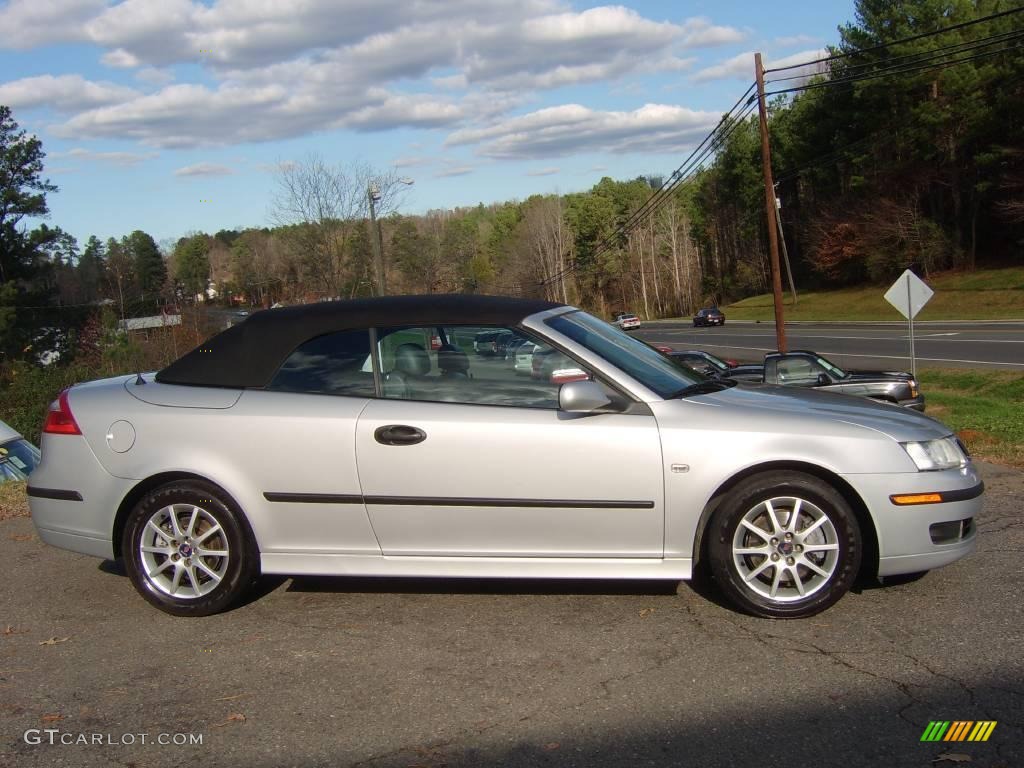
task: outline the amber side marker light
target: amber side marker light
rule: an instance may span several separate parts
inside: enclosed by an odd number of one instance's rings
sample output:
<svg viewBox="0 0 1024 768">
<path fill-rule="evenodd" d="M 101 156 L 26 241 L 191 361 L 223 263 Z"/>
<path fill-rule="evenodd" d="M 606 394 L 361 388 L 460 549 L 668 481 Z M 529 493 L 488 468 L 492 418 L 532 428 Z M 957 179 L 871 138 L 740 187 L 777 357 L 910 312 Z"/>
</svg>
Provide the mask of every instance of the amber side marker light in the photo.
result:
<svg viewBox="0 0 1024 768">
<path fill-rule="evenodd" d="M 941 493 L 926 493 L 922 494 L 891 495 L 890 499 L 893 504 L 900 505 L 908 505 L 932 503 L 941 503 L 943 500 Z"/>
</svg>

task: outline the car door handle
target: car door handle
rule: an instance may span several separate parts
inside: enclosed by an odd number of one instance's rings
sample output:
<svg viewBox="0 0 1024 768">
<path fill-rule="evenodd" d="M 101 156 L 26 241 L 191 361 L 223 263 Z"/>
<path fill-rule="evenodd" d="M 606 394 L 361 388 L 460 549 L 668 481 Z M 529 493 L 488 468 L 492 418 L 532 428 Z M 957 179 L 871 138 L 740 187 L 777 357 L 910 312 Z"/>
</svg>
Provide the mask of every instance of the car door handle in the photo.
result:
<svg viewBox="0 0 1024 768">
<path fill-rule="evenodd" d="M 426 433 L 419 429 L 408 425 L 387 425 L 375 429 L 374 436 L 376 441 L 384 445 L 411 445 L 419 443 L 425 440 L 427 436 Z"/>
</svg>

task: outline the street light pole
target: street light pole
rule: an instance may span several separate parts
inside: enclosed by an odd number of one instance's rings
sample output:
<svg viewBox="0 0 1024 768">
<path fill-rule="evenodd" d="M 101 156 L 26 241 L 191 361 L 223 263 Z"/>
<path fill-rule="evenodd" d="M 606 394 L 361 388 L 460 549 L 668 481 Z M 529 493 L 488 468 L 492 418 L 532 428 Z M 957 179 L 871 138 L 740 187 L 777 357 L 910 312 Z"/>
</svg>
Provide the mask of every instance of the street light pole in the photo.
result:
<svg viewBox="0 0 1024 768">
<path fill-rule="evenodd" d="M 371 182 L 368 187 L 368 196 L 371 228 L 373 231 L 371 236 L 376 244 L 376 251 L 375 255 L 377 278 L 377 296 L 383 296 L 386 292 L 385 274 L 383 254 L 383 244 L 382 233 L 376 218 L 376 201 L 380 199 L 379 189 L 375 183 Z"/>
<path fill-rule="evenodd" d="M 371 181 L 368 186 L 368 197 L 371 228 L 375 231 L 372 236 L 376 244 L 376 251 L 375 255 L 377 278 L 377 292 L 380 297 L 386 295 L 386 283 L 382 229 L 376 215 L 376 204 L 381 198 L 381 192 L 376 182 Z M 396 182 L 409 186 L 414 184 L 414 179 L 400 178 Z"/>
</svg>

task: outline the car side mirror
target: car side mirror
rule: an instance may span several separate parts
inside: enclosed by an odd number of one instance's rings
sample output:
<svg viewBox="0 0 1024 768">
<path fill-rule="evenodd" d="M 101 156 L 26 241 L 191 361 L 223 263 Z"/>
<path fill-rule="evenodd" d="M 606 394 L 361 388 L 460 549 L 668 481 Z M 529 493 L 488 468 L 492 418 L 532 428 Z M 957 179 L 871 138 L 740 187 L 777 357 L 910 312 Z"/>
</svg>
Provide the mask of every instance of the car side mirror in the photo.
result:
<svg viewBox="0 0 1024 768">
<path fill-rule="evenodd" d="M 558 395 L 559 409 L 571 413 L 591 413 L 610 404 L 610 400 L 600 385 L 593 381 L 586 380 L 582 381 L 574 381 L 561 385 Z"/>
<path fill-rule="evenodd" d="M 829 385 L 833 382 L 828 375 L 824 373 L 819 373 L 817 379 L 817 386 L 825 386 Z"/>
</svg>

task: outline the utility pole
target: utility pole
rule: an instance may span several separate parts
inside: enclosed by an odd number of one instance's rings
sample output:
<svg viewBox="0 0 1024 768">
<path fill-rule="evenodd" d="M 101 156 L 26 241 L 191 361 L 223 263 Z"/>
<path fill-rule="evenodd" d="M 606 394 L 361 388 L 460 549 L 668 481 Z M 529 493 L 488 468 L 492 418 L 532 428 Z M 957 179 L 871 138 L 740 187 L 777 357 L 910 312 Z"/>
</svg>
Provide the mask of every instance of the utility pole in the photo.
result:
<svg viewBox="0 0 1024 768">
<path fill-rule="evenodd" d="M 381 198 L 379 189 L 376 184 L 371 182 L 368 187 L 368 194 L 371 229 L 371 237 L 376 245 L 375 259 L 377 276 L 377 295 L 383 297 L 386 293 L 386 289 L 382 233 L 376 218 L 375 202 Z"/>
<path fill-rule="evenodd" d="M 757 88 L 759 119 L 767 222 L 774 303 L 774 314 L 776 327 L 777 347 L 779 352 L 787 352 L 783 312 L 781 274 L 779 258 L 778 234 L 776 226 L 776 204 L 772 174 L 764 86 L 764 81 L 761 55 L 758 51 L 755 55 L 755 72 Z"/>
<path fill-rule="evenodd" d="M 777 196 L 775 199 L 775 218 L 777 223 L 778 233 L 781 245 L 783 258 L 786 264 L 787 274 L 794 306 L 798 303 L 792 270 L 780 215 L 781 201 Z"/>
</svg>

